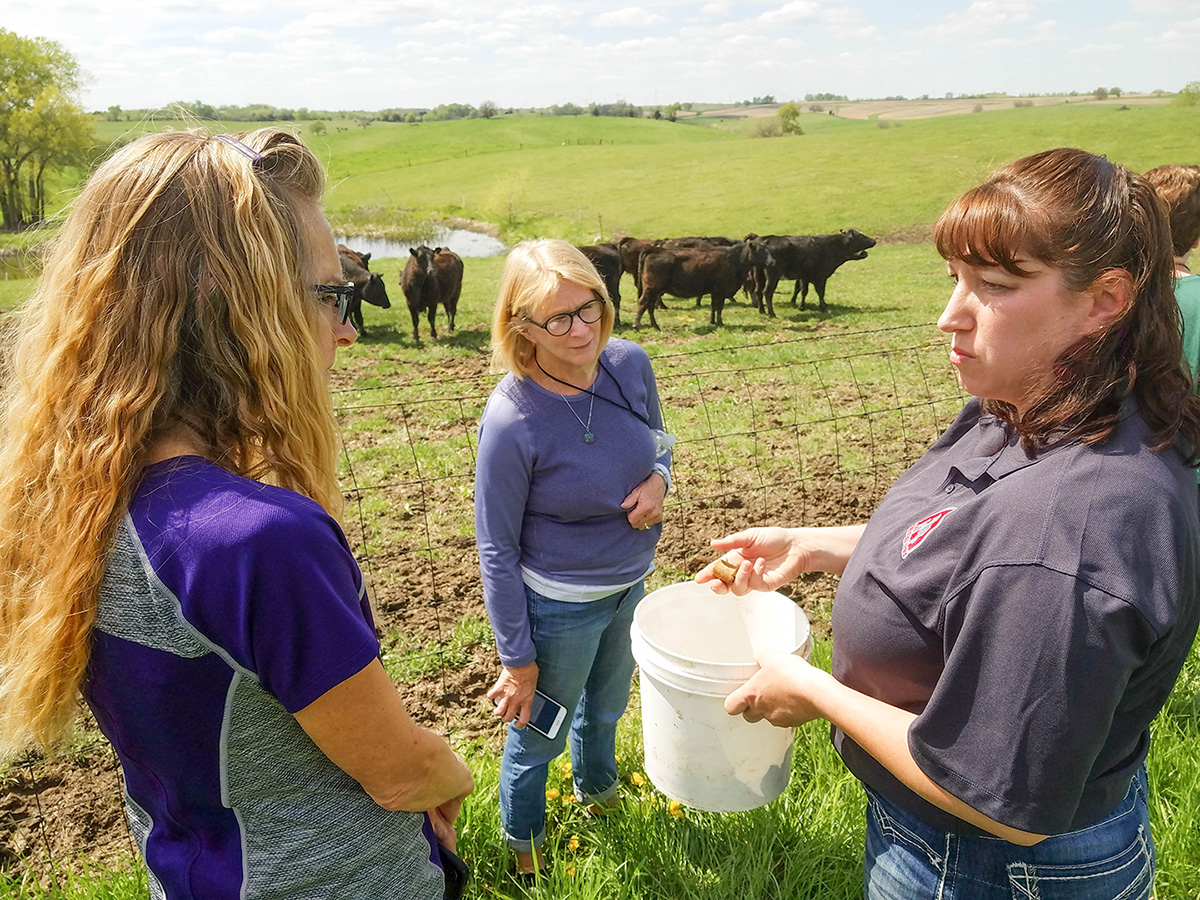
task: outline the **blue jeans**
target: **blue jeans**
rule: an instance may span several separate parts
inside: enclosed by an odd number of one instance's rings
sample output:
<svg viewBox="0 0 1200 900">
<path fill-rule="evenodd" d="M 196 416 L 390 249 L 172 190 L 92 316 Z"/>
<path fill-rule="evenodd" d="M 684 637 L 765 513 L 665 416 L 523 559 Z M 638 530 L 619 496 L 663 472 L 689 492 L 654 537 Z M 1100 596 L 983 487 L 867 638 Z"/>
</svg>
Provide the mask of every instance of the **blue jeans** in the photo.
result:
<svg viewBox="0 0 1200 900">
<path fill-rule="evenodd" d="M 616 724 L 627 707 L 634 664 L 630 644 L 630 629 L 635 608 L 644 594 L 643 581 L 622 591 L 596 601 L 578 603 L 555 601 L 526 588 L 530 624 L 538 668 L 538 689 L 573 713 L 569 733 L 575 795 L 582 801 L 604 803 L 616 794 L 618 783 L 615 755 Z M 501 825 L 506 840 L 515 851 L 530 852 L 544 841 L 546 781 L 549 763 L 562 753 L 569 731 L 563 727 L 555 739 L 548 739 L 528 727 L 521 729 L 509 725 L 501 766 L 499 790 Z"/>
<path fill-rule="evenodd" d="M 1127 796 L 1105 820 L 1086 828 L 1051 837 L 1031 847 L 1023 847 L 992 837 L 961 836 L 934 828 L 867 789 L 868 798 L 864 896 L 870 900 L 1080 900 L 1136 900 L 1150 897 L 1154 871 L 1154 853 L 1149 826 L 1146 771 L 1143 765 L 1132 780 Z"/>
</svg>

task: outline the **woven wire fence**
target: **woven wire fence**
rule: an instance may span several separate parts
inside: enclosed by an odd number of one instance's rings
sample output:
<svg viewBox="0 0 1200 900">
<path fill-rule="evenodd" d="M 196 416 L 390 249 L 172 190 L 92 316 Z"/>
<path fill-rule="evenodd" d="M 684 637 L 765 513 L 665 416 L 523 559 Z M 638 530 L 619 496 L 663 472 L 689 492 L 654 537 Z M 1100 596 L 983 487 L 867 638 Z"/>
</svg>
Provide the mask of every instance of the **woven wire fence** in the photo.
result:
<svg viewBox="0 0 1200 900">
<path fill-rule="evenodd" d="M 714 349 L 659 353 L 652 356 L 666 429 L 675 435 L 671 490 L 665 504 L 663 533 L 648 589 L 689 577 L 711 557 L 709 539 L 752 525 L 840 524 L 865 520 L 878 499 L 949 423 L 965 400 L 946 361 L 945 342 L 932 323 Z M 426 698 L 439 714 L 429 722 L 452 731 L 486 686 L 458 675 L 474 661 L 497 666 L 485 620 L 473 528 L 473 499 L 476 434 L 480 415 L 498 376 L 488 373 L 481 358 L 477 372 L 389 381 L 340 392 L 338 406 L 343 435 L 348 535 L 359 553 L 384 637 L 386 663 L 398 681 L 433 680 Z"/>
<path fill-rule="evenodd" d="M 810 337 L 731 348 L 660 353 L 652 356 L 666 428 L 677 437 L 662 537 L 649 589 L 689 577 L 710 558 L 709 539 L 752 525 L 841 524 L 864 520 L 887 488 L 947 426 L 965 400 L 945 359 L 945 345 L 932 324 Z M 443 732 L 478 736 L 463 724 L 489 718 L 480 709 L 498 667 L 483 608 L 472 522 L 477 421 L 499 376 L 488 374 L 482 355 L 472 371 L 387 378 L 336 393 L 335 402 L 341 433 L 346 532 L 366 577 L 390 675 L 399 682 L 413 715 Z M 0 871 L 50 882 L 85 865 L 120 865 L 137 852 L 126 828 L 116 757 L 95 729 L 86 727 L 65 758 L 50 762 L 30 756 L 0 775 Z"/>
</svg>

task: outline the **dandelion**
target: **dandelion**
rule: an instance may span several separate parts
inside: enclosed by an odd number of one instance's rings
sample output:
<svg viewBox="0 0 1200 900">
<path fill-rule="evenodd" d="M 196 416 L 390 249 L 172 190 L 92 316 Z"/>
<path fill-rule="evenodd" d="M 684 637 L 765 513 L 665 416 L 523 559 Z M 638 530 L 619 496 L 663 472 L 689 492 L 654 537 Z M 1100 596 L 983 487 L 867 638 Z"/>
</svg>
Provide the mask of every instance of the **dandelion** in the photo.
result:
<svg viewBox="0 0 1200 900">
<path fill-rule="evenodd" d="M 567 846 L 569 850 L 573 852 L 578 850 L 580 846 L 580 841 L 577 835 L 572 835 L 568 842 Z"/>
<path fill-rule="evenodd" d="M 637 787 L 642 787 L 645 783 L 646 780 L 644 775 L 640 772 L 635 772 L 630 775 L 630 780 L 633 785 Z"/>
<path fill-rule="evenodd" d="M 552 802 L 560 797 L 560 790 L 553 788 L 551 788 L 546 791 L 546 797 L 547 801 Z"/>
<path fill-rule="evenodd" d="M 573 772 L 571 763 L 568 762 L 563 766 L 562 773 L 563 780 L 569 780 L 572 776 Z"/>
<path fill-rule="evenodd" d="M 679 802 L 672 800 L 668 807 L 669 814 L 680 819 L 684 817 L 684 812 Z"/>
<path fill-rule="evenodd" d="M 574 865 L 567 867 L 566 872 L 569 877 L 574 877 L 576 873 L 576 869 Z"/>
<path fill-rule="evenodd" d="M 569 793 L 562 796 L 562 803 L 565 805 L 573 804 L 578 802 L 577 797 L 573 793 Z"/>
</svg>

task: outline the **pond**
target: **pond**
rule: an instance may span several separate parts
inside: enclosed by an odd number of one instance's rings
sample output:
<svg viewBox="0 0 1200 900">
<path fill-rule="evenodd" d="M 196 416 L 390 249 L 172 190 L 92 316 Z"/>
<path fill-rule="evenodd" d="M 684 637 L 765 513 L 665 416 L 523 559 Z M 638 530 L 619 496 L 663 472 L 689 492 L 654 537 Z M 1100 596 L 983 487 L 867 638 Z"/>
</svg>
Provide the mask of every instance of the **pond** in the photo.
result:
<svg viewBox="0 0 1200 900">
<path fill-rule="evenodd" d="M 507 252 L 508 248 L 499 240 L 489 235 L 478 232 L 435 225 L 430 239 L 411 243 L 361 236 L 335 234 L 335 240 L 355 251 L 372 254 L 372 258 L 402 258 L 408 256 L 410 248 L 425 244 L 429 246 L 448 248 L 462 257 L 483 257 L 496 256 Z"/>
<path fill-rule="evenodd" d="M 40 272 L 40 261 L 34 253 L 6 254 L 0 254 L 0 280 L 6 280 L 20 278 L 36 277 Z"/>
<path fill-rule="evenodd" d="M 410 243 L 353 235 L 335 235 L 335 241 L 357 251 L 371 254 L 373 258 L 393 258 L 400 259 L 407 257 L 410 248 L 424 243 L 436 247 L 445 247 L 464 257 L 487 257 L 507 253 L 508 247 L 496 238 L 480 232 L 442 226 L 434 226 L 432 235 L 428 240 Z M 12 278 L 36 277 L 40 272 L 40 261 L 34 253 L 6 252 L 0 253 L 0 281 Z"/>
</svg>

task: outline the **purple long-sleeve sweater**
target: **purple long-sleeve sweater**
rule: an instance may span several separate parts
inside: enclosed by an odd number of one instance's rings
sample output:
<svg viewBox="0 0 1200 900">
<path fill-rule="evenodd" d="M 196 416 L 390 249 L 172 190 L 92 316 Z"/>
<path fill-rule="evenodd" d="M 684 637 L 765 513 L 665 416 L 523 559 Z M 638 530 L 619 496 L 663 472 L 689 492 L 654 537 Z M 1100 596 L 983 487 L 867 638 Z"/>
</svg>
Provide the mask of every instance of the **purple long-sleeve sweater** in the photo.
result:
<svg viewBox="0 0 1200 900">
<path fill-rule="evenodd" d="M 652 429 L 663 428 L 657 390 L 649 359 L 638 344 L 613 338 L 601 354 L 604 366 L 591 389 L 598 397 L 583 393 L 569 397 L 550 392 L 529 379 L 507 375 L 493 391 L 480 422 L 475 487 L 475 518 L 485 604 L 495 634 L 501 663 L 518 668 L 535 660 L 524 589 L 527 580 L 539 592 L 560 600 L 585 602 L 634 584 L 652 571 L 654 551 L 661 534 L 661 524 L 641 532 L 630 526 L 622 501 L 657 468 L 670 466 L 670 450 L 656 458 Z M 583 438 L 588 418 L 594 441 L 588 444 Z M 625 400 L 649 425 L 625 408 Z"/>
</svg>

